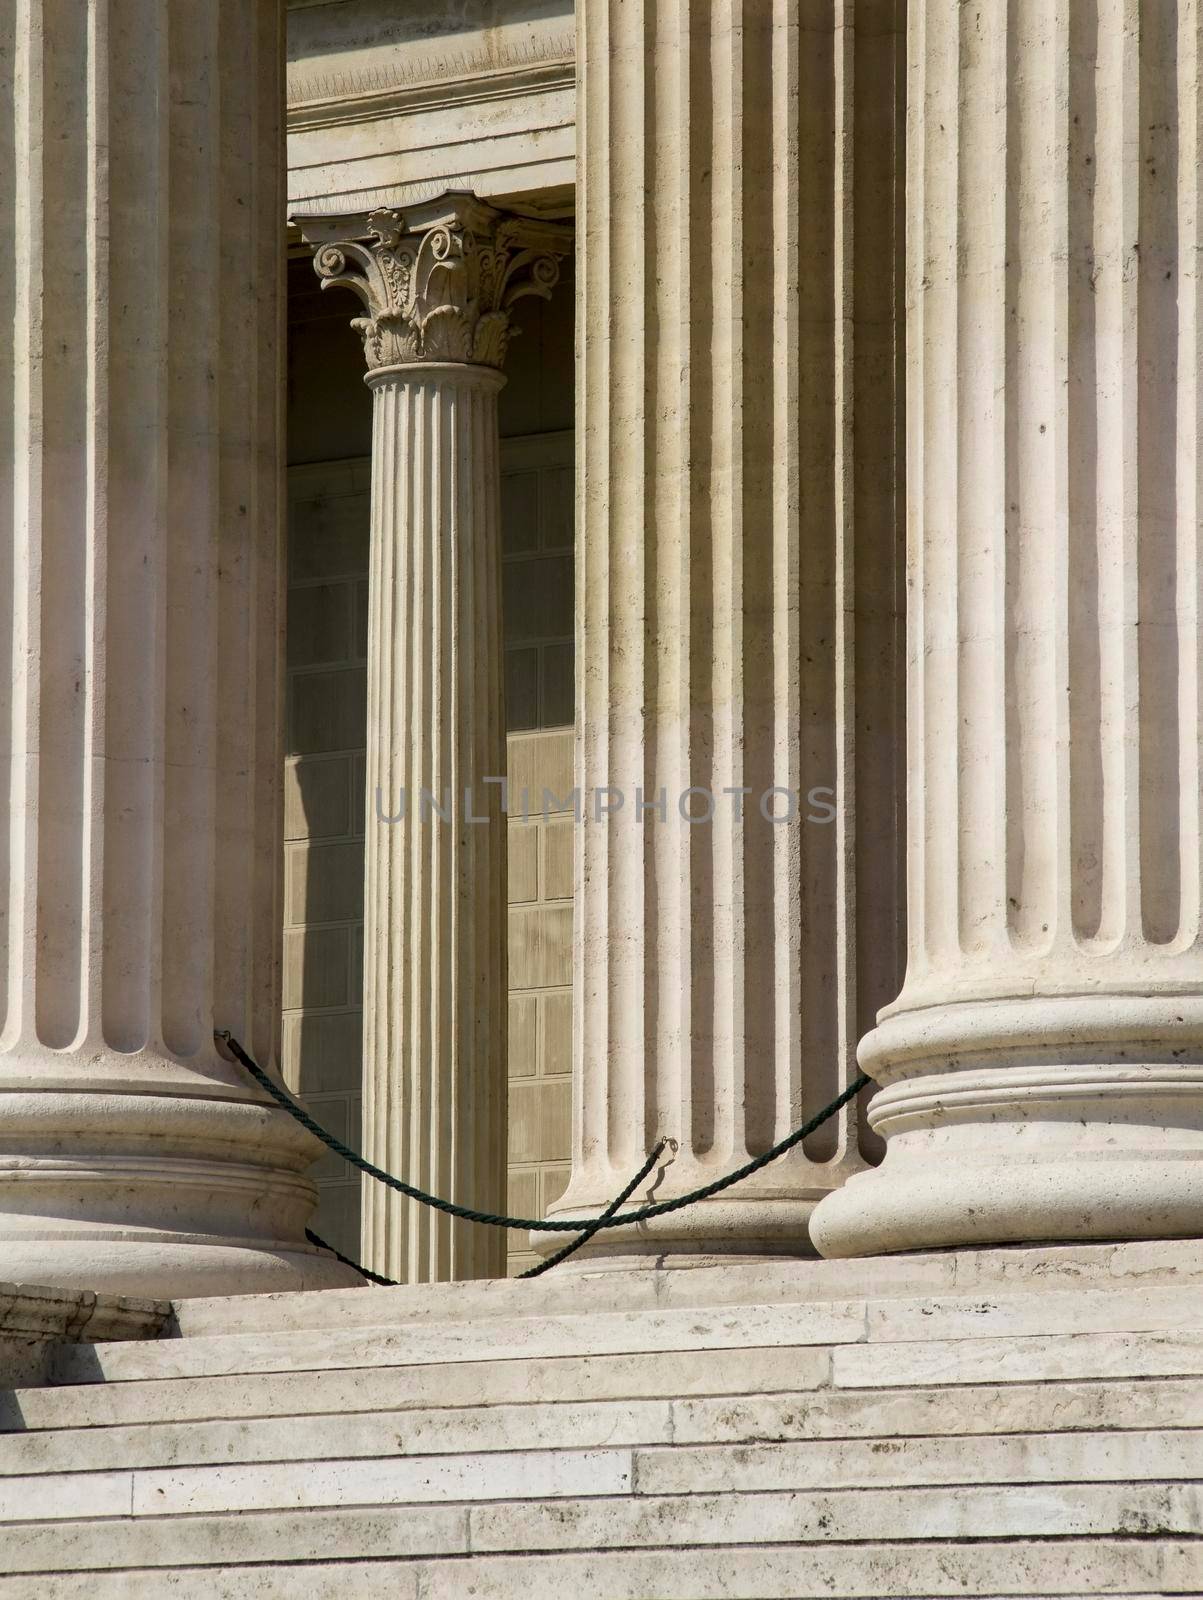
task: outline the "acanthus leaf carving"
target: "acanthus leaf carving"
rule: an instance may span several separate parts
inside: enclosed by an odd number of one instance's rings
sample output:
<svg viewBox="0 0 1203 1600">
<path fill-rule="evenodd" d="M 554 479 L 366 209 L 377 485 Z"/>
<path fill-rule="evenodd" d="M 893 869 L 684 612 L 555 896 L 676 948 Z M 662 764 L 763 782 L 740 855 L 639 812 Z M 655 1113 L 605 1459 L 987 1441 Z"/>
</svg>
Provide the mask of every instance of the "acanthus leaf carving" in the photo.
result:
<svg viewBox="0 0 1203 1600">
<path fill-rule="evenodd" d="M 346 287 L 356 294 L 367 312 L 351 322 L 362 337 L 368 369 L 434 362 L 460 362 L 502 368 L 514 329 L 509 311 L 517 300 L 529 294 L 549 298 L 559 278 L 560 262 L 572 247 L 570 226 L 505 215 L 465 192 L 404 210 L 378 209 L 353 224 L 354 237 L 319 243 L 313 262 L 323 288 Z"/>
</svg>

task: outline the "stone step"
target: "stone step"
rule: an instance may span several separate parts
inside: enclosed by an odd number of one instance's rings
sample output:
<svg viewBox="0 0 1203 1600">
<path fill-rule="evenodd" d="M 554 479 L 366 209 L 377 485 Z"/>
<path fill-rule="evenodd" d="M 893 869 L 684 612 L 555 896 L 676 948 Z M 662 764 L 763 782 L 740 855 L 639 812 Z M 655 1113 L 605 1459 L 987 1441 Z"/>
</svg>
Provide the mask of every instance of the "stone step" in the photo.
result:
<svg viewBox="0 0 1203 1600">
<path fill-rule="evenodd" d="M 1129 1333 L 1111 1332 L 896 1343 L 883 1342 L 832 1350 L 833 1382 L 839 1387 L 893 1389 L 917 1384 L 978 1385 L 985 1372 L 1001 1383 L 1103 1379 L 1129 1379 L 1203 1375 L 1203 1331 Z"/>
<path fill-rule="evenodd" d="M 863 1298 L 865 1275 L 858 1262 L 789 1258 L 780 1260 L 657 1269 L 625 1269 L 588 1265 L 575 1270 L 556 1271 L 536 1281 L 501 1279 L 325 1292 L 317 1306 L 313 1294 L 293 1293 L 179 1301 L 175 1318 L 179 1333 L 186 1337 L 309 1328 L 365 1327 L 433 1321 L 441 1323 L 613 1311 L 618 1304 L 630 1312 L 736 1304 L 800 1304 L 816 1301 L 844 1301 Z M 874 1278 L 874 1294 L 921 1296 L 955 1291 L 955 1261 L 948 1255 L 901 1257 L 883 1263 L 882 1273 Z"/>
<path fill-rule="evenodd" d="M 356 1409 L 323 1414 L 307 1408 L 304 1389 L 292 1390 L 293 1414 L 229 1420 L 176 1420 L 104 1427 L 77 1425 L 8 1435 L 0 1453 L 0 1477 L 195 1465 L 369 1457 L 649 1445 L 753 1444 L 839 1438 L 897 1439 L 912 1436 L 967 1436 L 1192 1428 L 1203 1422 L 1203 1384 L 1191 1379 L 1129 1384 L 992 1386 L 946 1391 L 934 1388 L 893 1393 L 823 1390 L 692 1399 L 587 1399 L 388 1408 L 370 1394 L 354 1394 Z M 273 1397 L 276 1378 L 259 1380 L 264 1399 Z M 585 1395 L 595 1388 L 584 1371 L 580 1387 Z"/>
<path fill-rule="evenodd" d="M 260 1374 L 136 1380 L 0 1392 L 0 1430 L 18 1432 L 64 1428 L 102 1428 L 141 1423 L 306 1415 L 417 1408 L 520 1404 L 536 1400 L 551 1402 L 658 1399 L 670 1396 L 770 1393 L 816 1386 L 829 1382 L 831 1361 L 828 1348 L 779 1346 L 746 1349 L 735 1364 L 726 1349 L 490 1361 Z"/>
<path fill-rule="evenodd" d="M 773 1494 L 516 1501 L 468 1506 L 459 1504 L 188 1516 L 23 1525 L 19 1537 L 0 1545 L 0 1573 L 11 1574 L 62 1568 L 174 1568 L 282 1561 L 319 1562 L 339 1548 L 366 1560 L 536 1552 L 792 1543 L 805 1545 L 888 1541 L 1139 1536 L 1193 1537 L 1203 1533 L 1203 1489 L 1190 1483 L 1133 1485 L 1054 1485 L 964 1488 L 955 1496 L 934 1488 Z"/>
<path fill-rule="evenodd" d="M 417 1322 L 395 1326 L 366 1326 L 200 1335 L 150 1342 L 63 1346 L 54 1359 L 54 1380 L 71 1383 L 398 1364 L 666 1350 L 784 1345 L 914 1345 L 913 1360 L 923 1362 L 934 1343 L 1083 1335 L 1088 1333 L 1198 1330 L 1203 1324 L 1203 1287 L 1144 1288 L 908 1298 L 676 1308 L 635 1312 L 552 1315 L 449 1323 Z M 876 1350 L 862 1350 L 859 1361 L 843 1360 L 841 1372 L 876 1370 Z"/>
<path fill-rule="evenodd" d="M 1063 1290 L 1046 1288 L 997 1294 L 868 1300 L 866 1308 L 868 1342 L 915 1343 L 928 1346 L 932 1341 L 1027 1336 L 1076 1335 L 1092 1332 L 1134 1332 L 1172 1330 L 1203 1331 L 1203 1285 Z"/>
<path fill-rule="evenodd" d="M 1203 1478 L 1203 1428 L 1120 1432 L 1053 1433 L 793 1441 L 745 1445 L 712 1444 L 635 1450 L 636 1482 L 639 1494 L 660 1495 L 732 1492 L 746 1493 L 825 1487 L 900 1486 L 1113 1481 L 1125 1482 Z"/>
<path fill-rule="evenodd" d="M 309 1371 L 349 1366 L 410 1365 L 476 1360 L 543 1359 L 564 1356 L 789 1345 L 828 1345 L 866 1338 L 865 1308 L 862 1302 L 824 1302 L 798 1306 L 747 1306 L 525 1318 L 517 1320 L 309 1330 L 168 1339 L 138 1345 L 113 1343 L 61 1348 L 55 1357 L 54 1380 L 72 1383 L 239 1373 Z"/>
<path fill-rule="evenodd" d="M 169 1423 L 119 1428 L 75 1428 L 7 1437 L 0 1452 L 0 1478 L 32 1474 L 257 1462 L 302 1462 L 310 1458 L 404 1457 L 670 1443 L 672 1436 L 671 1402 L 653 1401 L 513 1405 L 267 1418 L 250 1421 Z"/>
<path fill-rule="evenodd" d="M 432 1306 L 410 1289 L 257 1299 L 178 1307 L 178 1337 L 59 1348 L 55 1386 L 0 1395 L 0 1599 L 169 1593 L 181 1597 L 372 1596 L 614 1600 L 803 1597 L 1059 1596 L 1203 1594 L 1203 1278 L 1166 1276 L 1164 1260 L 1103 1247 L 1044 1256 L 1037 1285 L 1015 1276 L 1016 1251 L 874 1263 L 777 1262 L 644 1273 L 609 1268 L 539 1285 L 438 1285 Z"/>
<path fill-rule="evenodd" d="M 399 1287 L 186 1300 L 176 1303 L 177 1328 L 186 1336 L 317 1327 L 390 1325 L 427 1320 L 446 1322 L 611 1310 L 619 1304 L 632 1310 L 727 1304 L 763 1304 L 864 1298 L 866 1280 L 865 1264 L 857 1260 L 790 1259 L 633 1269 L 595 1263 L 559 1269 L 535 1282 L 498 1280 Z M 875 1258 L 870 1281 L 874 1298 L 954 1295 L 1148 1287 L 1203 1287 L 1203 1239 L 1119 1244 L 1000 1248 Z"/>
<path fill-rule="evenodd" d="M 754 1547 L 476 1556 L 470 1561 L 430 1559 L 319 1561 L 272 1567 L 234 1565 L 178 1567 L 170 1576 L 171 1600 L 350 1600 L 462 1600 L 470 1592 L 474 1600 L 619 1600 L 766 1600 L 878 1600 L 884 1595 L 926 1600 L 950 1596 L 1003 1600 L 1004 1593 L 1070 1600 L 1117 1594 L 1136 1600 L 1203 1592 L 1203 1547 L 1195 1541 L 1173 1538 L 1088 1538 L 989 1541 L 953 1547 L 944 1541 L 839 1545 L 760 1544 Z M 149 1568 L 69 1573 L 56 1564 L 52 1591 L 43 1575 L 0 1577 L 0 1600 L 120 1600 L 163 1591 L 163 1569 Z"/>
<path fill-rule="evenodd" d="M 447 1502 L 629 1494 L 634 1457 L 629 1450 L 552 1450 L 471 1455 L 302 1460 L 279 1463 L 77 1473 L 0 1478 L 0 1520 L 11 1525 L 34 1521 L 77 1521 L 101 1517 L 152 1517 L 348 1505 L 400 1506 Z"/>
<path fill-rule="evenodd" d="M 131 1470 L 99 1470 L 0 1478 L 0 1519 L 12 1522 L 122 1516 L 150 1517 L 351 1505 L 390 1505 L 561 1497 L 638 1496 L 607 1509 L 620 1527 L 645 1496 L 746 1495 L 803 1490 L 938 1486 L 1136 1483 L 1203 1479 L 1203 1430 L 1151 1430 L 1114 1433 L 1033 1434 L 810 1440 L 751 1445 L 653 1446 L 532 1450 L 346 1458 L 303 1453 L 298 1428 L 295 1459 Z M 601 1543 L 602 1517 L 582 1539 L 590 1546 Z"/>
<path fill-rule="evenodd" d="M 672 1404 L 672 1438 L 674 1445 L 720 1443 L 753 1444 L 812 1438 L 893 1438 L 913 1436 L 988 1435 L 1192 1428 L 1203 1425 L 1203 1385 L 1193 1377 L 1140 1382 L 995 1384 L 948 1390 L 936 1386 L 899 1391 L 854 1391 L 822 1388 L 794 1393 L 714 1396 L 676 1399 Z"/>
</svg>

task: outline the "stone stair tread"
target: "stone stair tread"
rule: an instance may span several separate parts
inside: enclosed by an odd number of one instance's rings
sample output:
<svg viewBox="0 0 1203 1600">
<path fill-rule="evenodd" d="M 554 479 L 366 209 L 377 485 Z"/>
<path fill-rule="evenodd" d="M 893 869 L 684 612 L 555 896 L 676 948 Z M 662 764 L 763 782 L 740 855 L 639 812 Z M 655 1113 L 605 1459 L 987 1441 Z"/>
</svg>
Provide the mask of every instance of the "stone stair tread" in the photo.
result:
<svg viewBox="0 0 1203 1600">
<path fill-rule="evenodd" d="M 0 1479 L 0 1519 L 10 1524 L 50 1520 L 46 1508 L 55 1507 L 64 1522 L 96 1517 L 150 1517 L 345 1505 L 395 1505 L 573 1495 L 629 1494 L 633 1464 L 631 1450 L 578 1450 L 563 1449 L 488 1454 L 316 1459 L 237 1465 L 89 1472 Z"/>
<path fill-rule="evenodd" d="M 0 1517 L 12 1523 L 47 1520 L 46 1506 L 55 1505 L 61 1518 L 172 1515 L 328 1506 L 626 1496 L 618 1521 L 645 1497 L 720 1496 L 731 1498 L 775 1492 L 996 1485 L 1188 1483 L 1203 1478 L 1203 1429 L 810 1440 L 761 1444 L 653 1445 L 578 1447 L 568 1438 L 544 1448 L 347 1457 L 303 1452 L 300 1429 L 291 1458 L 182 1466 L 88 1470 L 0 1478 Z"/>
<path fill-rule="evenodd" d="M 137 1379 L 111 1384 L 96 1382 L 0 1393 L 0 1430 L 106 1427 L 157 1421 L 179 1421 L 437 1406 L 455 1408 L 474 1405 L 522 1403 L 536 1397 L 550 1402 L 613 1398 L 624 1399 L 796 1390 L 829 1381 L 831 1357 L 825 1348 L 776 1346 L 745 1349 L 737 1366 L 723 1349 L 490 1361 L 484 1360 L 410 1366 L 350 1367 L 301 1372 Z"/>
<path fill-rule="evenodd" d="M 269 1337 L 261 1333 L 169 1339 L 143 1344 L 109 1343 L 59 1348 L 55 1368 L 56 1382 L 123 1381 L 133 1378 L 324 1369 L 328 1367 L 444 1363 L 450 1360 L 540 1358 L 574 1354 L 595 1355 L 664 1350 L 739 1348 L 767 1345 L 828 1345 L 865 1338 L 864 1302 L 823 1302 L 804 1306 L 738 1306 L 524 1318 L 519 1320 L 323 1330 L 291 1330 Z"/>
<path fill-rule="evenodd" d="M 763 1493 L 693 1493 L 675 1496 L 638 1495 L 615 1501 L 571 1500 L 472 1507 L 467 1535 L 473 1554 L 529 1551 L 796 1543 L 800 1544 L 995 1538 L 1055 1538 L 1146 1534 L 1193 1537 L 1203 1533 L 1203 1488 L 1194 1483 L 1024 1485 L 963 1486 L 952 1496 L 945 1487 L 918 1486 Z"/>
<path fill-rule="evenodd" d="M 974 1340 L 1002 1335 L 1021 1336 L 1081 1335 L 1089 1332 L 1191 1330 L 1203 1332 L 1203 1287 L 1193 1284 L 1056 1290 L 1043 1287 L 1036 1293 L 1011 1290 L 1003 1293 L 872 1299 L 866 1305 L 868 1342 L 929 1344 L 942 1339 Z"/>
<path fill-rule="evenodd" d="M 1203 1591 L 1203 1549 L 1191 1539 L 1092 1538 L 1059 1540 L 986 1540 L 952 1548 L 946 1541 L 874 1542 L 855 1545 L 758 1545 L 723 1549 L 562 1553 L 477 1556 L 468 1571 L 457 1559 L 344 1560 L 271 1567 L 227 1564 L 178 1568 L 171 1575 L 172 1600 L 322 1600 L 451 1600 L 464 1600 L 466 1582 L 474 1600 L 565 1600 L 648 1600 L 878 1600 L 884 1593 L 910 1600 L 942 1600 L 949 1596 L 973 1596 L 975 1600 L 1003 1600 L 1018 1593 L 1067 1600 L 1113 1595 L 1139 1600 Z M 55 1574 L 54 1600 L 117 1600 L 162 1590 L 161 1567 Z M 0 1577 L 0 1600 L 46 1600 L 44 1575 Z"/>
<path fill-rule="evenodd" d="M 473 1505 L 461 1503 L 271 1511 L 67 1523 L 47 1521 L 24 1525 L 0 1552 L 0 1574 L 69 1568 L 74 1554 L 89 1568 L 217 1566 L 233 1562 L 320 1561 L 339 1545 L 363 1559 L 524 1552 L 671 1548 L 679 1544 L 716 1547 L 753 1543 L 823 1544 L 979 1538 L 1063 1538 L 1145 1536 L 1154 1528 L 1161 1537 L 1198 1536 L 1203 1530 L 1203 1490 L 1197 1485 L 1152 1483 L 1136 1485 L 1051 1485 L 965 1488 L 954 1498 L 942 1488 L 810 1491 L 747 1495 L 521 1500 Z"/>
<path fill-rule="evenodd" d="M 304 1393 L 297 1393 L 289 1415 L 220 1420 L 150 1421 L 109 1427 L 71 1426 L 8 1435 L 0 1455 L 0 1477 L 154 1467 L 320 1459 L 663 1444 L 758 1444 L 843 1438 L 962 1437 L 1194 1428 L 1203 1423 L 1203 1384 L 1187 1378 L 1134 1386 L 1125 1384 L 996 1386 L 946 1393 L 937 1388 L 897 1393 L 814 1390 L 781 1394 L 680 1399 L 589 1399 L 587 1379 L 579 1399 L 392 1409 L 370 1405 L 326 1413 L 304 1408 Z"/>
<path fill-rule="evenodd" d="M 607 1312 L 620 1308 L 628 1312 L 741 1304 L 798 1304 L 863 1299 L 863 1276 L 856 1263 L 808 1258 L 785 1258 L 774 1261 L 651 1269 L 589 1268 L 558 1272 L 532 1283 L 511 1278 L 326 1292 L 317 1306 L 313 1294 L 293 1293 L 180 1301 L 176 1308 L 176 1325 L 181 1336 L 222 1335 L 307 1328 L 362 1327 L 433 1321 L 439 1322 Z M 883 1296 L 896 1292 L 911 1296 L 954 1291 L 955 1269 L 952 1257 L 937 1254 L 902 1258 L 888 1264 L 874 1284 L 874 1293 Z"/>
<path fill-rule="evenodd" d="M 766 1262 L 713 1262 L 656 1269 L 608 1267 L 601 1262 L 559 1271 L 532 1283 L 506 1279 L 306 1293 L 295 1292 L 182 1300 L 175 1307 L 179 1332 L 186 1336 L 433 1320 L 446 1321 L 578 1311 L 785 1302 L 863 1298 L 867 1278 L 862 1261 L 785 1258 Z M 979 1295 L 1040 1292 L 1149 1287 L 1203 1288 L 1203 1240 L 1173 1240 L 1107 1245 L 1069 1245 L 921 1253 L 875 1259 L 871 1283 L 873 1298 Z"/>
<path fill-rule="evenodd" d="M 979 1384 L 984 1373 L 1003 1383 L 1100 1379 L 1131 1379 L 1203 1375 L 1203 1330 L 1163 1330 L 1090 1332 L 885 1343 L 832 1351 L 833 1381 L 838 1387 L 892 1389 L 933 1382 L 950 1386 Z"/>
<path fill-rule="evenodd" d="M 64 1346 L 57 1355 L 55 1377 L 63 1382 L 120 1381 L 143 1377 L 320 1369 L 324 1367 L 570 1354 L 787 1344 L 902 1346 L 913 1345 L 912 1362 L 925 1362 L 932 1346 L 941 1342 L 1084 1336 L 1091 1333 L 1203 1333 L 1203 1288 L 1190 1285 L 1006 1294 L 710 1306 L 529 1316 L 474 1321 L 300 1329 L 198 1335 L 152 1342 Z M 880 1368 L 877 1353 L 862 1352 L 858 1361 L 845 1359 L 840 1370 L 871 1372 Z"/>
<path fill-rule="evenodd" d="M 666 1495 L 703 1492 L 751 1492 L 812 1487 L 857 1488 L 891 1484 L 896 1486 L 1160 1480 L 1203 1479 L 1203 1428 L 1121 1432 L 1051 1433 L 792 1441 L 745 1445 L 708 1444 L 636 1450 L 636 1479 L 638 1493 Z"/>
<path fill-rule="evenodd" d="M 673 1435 L 670 1401 L 541 1403 L 463 1408 L 341 1413 L 247 1420 L 149 1424 L 120 1428 L 64 1429 L 6 1438 L 0 1457 L 0 1477 L 44 1473 L 256 1462 L 296 1462 L 311 1459 L 389 1457 L 664 1443 Z"/>
</svg>

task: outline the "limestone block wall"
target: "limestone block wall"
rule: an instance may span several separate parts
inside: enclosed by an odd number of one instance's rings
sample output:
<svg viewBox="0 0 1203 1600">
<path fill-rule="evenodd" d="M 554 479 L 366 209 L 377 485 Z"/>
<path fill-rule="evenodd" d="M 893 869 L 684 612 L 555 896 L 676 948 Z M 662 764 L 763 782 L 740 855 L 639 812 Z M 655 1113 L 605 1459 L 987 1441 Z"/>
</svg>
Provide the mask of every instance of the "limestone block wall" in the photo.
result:
<svg viewBox="0 0 1203 1600">
<path fill-rule="evenodd" d="M 573 817 L 568 800 L 573 786 L 573 451 L 570 431 L 507 439 L 502 446 L 503 623 L 505 644 L 510 812 L 508 843 L 509 1003 L 509 1205 L 521 1215 L 542 1215 L 563 1190 L 568 1179 L 571 1131 Z M 510 1239 L 509 1270 L 532 1264 L 524 1234 Z"/>
<path fill-rule="evenodd" d="M 568 1181 L 571 1139 L 571 1064 L 572 1018 L 571 967 L 573 900 L 573 815 L 564 804 L 573 784 L 573 733 L 568 729 L 511 734 L 507 742 L 511 793 L 519 806 L 523 792 L 531 794 L 532 819 L 511 818 L 509 828 L 509 1202 L 512 1212 L 542 1216 L 560 1195 Z M 527 1235 L 511 1235 L 509 1261 L 511 1272 L 532 1264 L 539 1258 L 526 1252 Z M 551 686 L 554 694 L 563 693 L 565 675 L 571 693 L 571 662 Z"/>
<path fill-rule="evenodd" d="M 369 461 L 364 458 L 296 465 L 289 472 L 288 685 L 286 740 L 284 1058 L 285 1077 L 324 1125 L 357 1145 L 361 1110 L 363 881 L 365 806 L 364 741 Z M 573 702 L 572 439 L 569 429 L 503 440 L 503 581 L 512 804 L 509 831 L 510 1006 L 509 1205 L 537 1215 L 557 1198 L 567 1179 L 570 1139 L 572 852 L 572 706 Z M 359 1249 L 360 1182 L 347 1164 L 328 1156 L 315 1172 L 322 1198 L 314 1227 L 337 1248 L 354 1255 Z M 529 1263 L 523 1236 L 511 1240 L 511 1271 Z"/>
<path fill-rule="evenodd" d="M 358 1146 L 362 1060 L 362 938 L 363 934 L 365 679 L 369 461 L 365 459 L 292 468 L 289 475 L 289 530 L 285 808 L 283 1068 L 288 1085 L 303 1095 L 314 1116 L 334 1133 Z M 329 1155 L 314 1169 L 321 1197 L 314 1229 L 345 1253 L 358 1255 L 360 1179 L 345 1163 Z"/>
</svg>

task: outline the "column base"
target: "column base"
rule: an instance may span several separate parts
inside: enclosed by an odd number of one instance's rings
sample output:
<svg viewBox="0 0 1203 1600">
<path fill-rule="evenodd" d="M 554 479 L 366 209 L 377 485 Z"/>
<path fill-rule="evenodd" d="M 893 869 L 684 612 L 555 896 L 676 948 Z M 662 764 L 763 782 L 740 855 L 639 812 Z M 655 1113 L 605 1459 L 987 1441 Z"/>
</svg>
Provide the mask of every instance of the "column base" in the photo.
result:
<svg viewBox="0 0 1203 1600">
<path fill-rule="evenodd" d="M 133 1060 L 119 1089 L 111 1079 L 122 1063 L 109 1056 L 91 1064 L 101 1082 L 91 1089 L 64 1081 L 36 1092 L 0 1084 L 0 1281 L 160 1298 L 358 1286 L 358 1274 L 308 1243 L 304 1234 L 318 1195 L 305 1171 L 321 1148 L 306 1131 L 279 1111 L 196 1075 L 189 1084 L 176 1063 L 160 1062 L 160 1075 L 176 1093 L 146 1092 L 152 1069 L 145 1058 Z M 41 1064 L 45 1081 L 52 1062 L 7 1063 L 9 1084 Z"/>
<path fill-rule="evenodd" d="M 847 1167 L 832 1168 L 832 1181 L 819 1186 L 813 1182 L 814 1165 L 806 1163 L 811 1182 L 786 1193 L 753 1178 L 723 1194 L 629 1227 L 608 1229 L 595 1236 L 571 1259 L 582 1264 L 603 1259 L 635 1265 L 662 1265 L 664 1255 L 747 1260 L 787 1257 L 814 1257 L 817 1253 L 811 1241 L 810 1222 L 816 1207 L 844 1177 Z M 598 1184 L 573 1183 L 548 1214 L 557 1220 L 580 1217 L 582 1228 L 609 1204 L 596 1198 Z M 666 1200 L 709 1182 L 720 1174 L 694 1165 L 670 1187 L 663 1183 L 635 1198 L 623 1210 L 636 1210 L 649 1203 Z M 531 1248 L 547 1256 L 570 1240 L 571 1234 L 531 1232 Z M 614 1178 L 611 1195 L 622 1190 L 624 1179 Z"/>
<path fill-rule="evenodd" d="M 811 1236 L 823 1256 L 843 1257 L 948 1247 L 1174 1238 L 1203 1235 L 1203 1012 L 1198 997 L 1111 994 L 981 1002 L 889 1014 L 861 1045 L 861 1064 L 884 1084 L 869 1107 L 869 1122 L 888 1142 L 882 1166 L 855 1176 L 816 1207 Z"/>
<path fill-rule="evenodd" d="M 365 1281 L 329 1253 L 283 1241 L 277 1244 L 164 1234 L 137 1237 L 85 1232 L 74 1237 L 40 1238 L 35 1235 L 18 1240 L 0 1237 L 0 1279 L 48 1288 L 76 1289 L 85 1284 L 93 1292 L 163 1300 L 362 1287 Z"/>
<path fill-rule="evenodd" d="M 1170 1160 L 1083 1149 L 1056 1159 L 997 1155 L 993 1160 L 968 1148 L 955 1157 L 930 1147 L 887 1159 L 881 1168 L 855 1177 L 816 1208 L 811 1233 L 819 1254 L 833 1258 L 970 1246 L 1099 1243 L 1203 1236 L 1203 1148 Z"/>
</svg>

